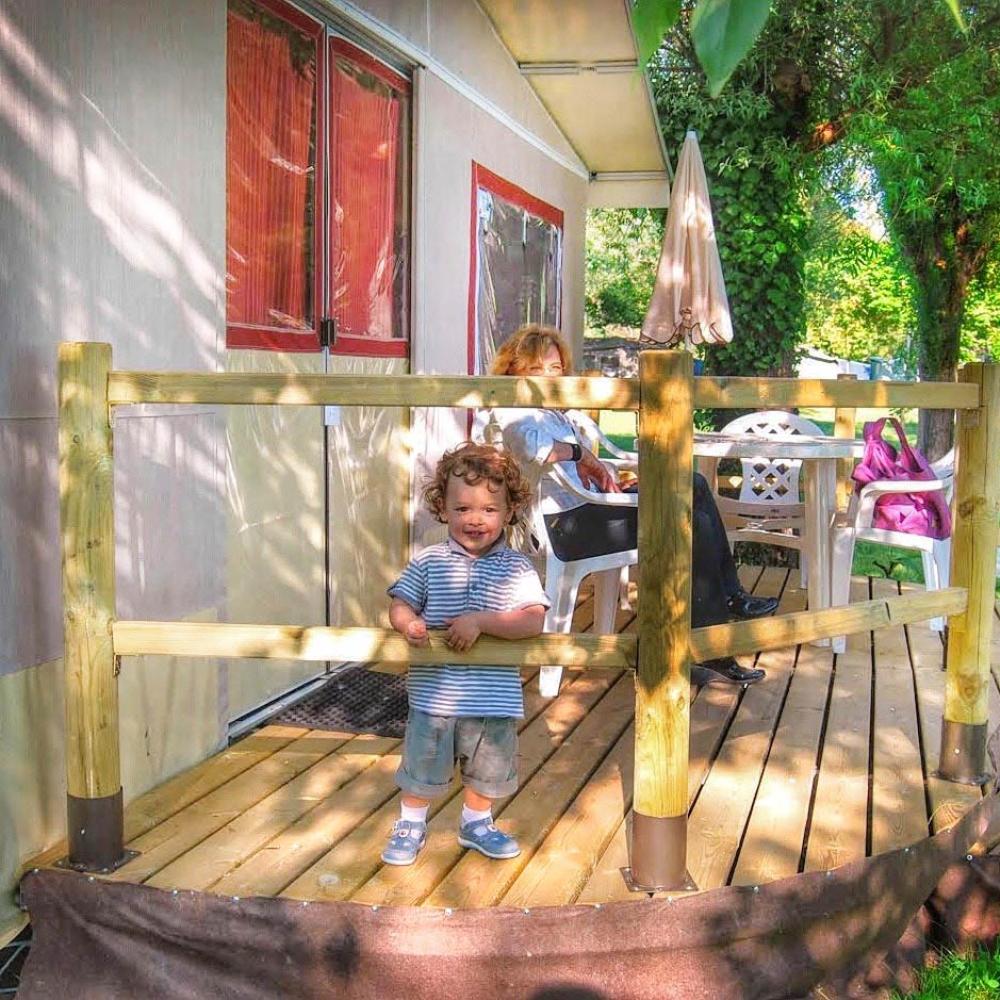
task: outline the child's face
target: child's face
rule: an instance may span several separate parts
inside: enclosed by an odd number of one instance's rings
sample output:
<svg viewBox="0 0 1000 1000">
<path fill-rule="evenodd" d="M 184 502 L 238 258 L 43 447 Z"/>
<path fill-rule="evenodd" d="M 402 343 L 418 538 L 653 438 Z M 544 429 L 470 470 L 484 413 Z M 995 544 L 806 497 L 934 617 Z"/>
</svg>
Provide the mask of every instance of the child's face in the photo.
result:
<svg viewBox="0 0 1000 1000">
<path fill-rule="evenodd" d="M 505 486 L 497 488 L 484 479 L 472 485 L 468 484 L 461 477 L 451 476 L 447 485 L 444 516 L 451 537 L 471 555 L 478 556 L 487 551 L 497 540 L 510 518 L 510 509 Z"/>
</svg>

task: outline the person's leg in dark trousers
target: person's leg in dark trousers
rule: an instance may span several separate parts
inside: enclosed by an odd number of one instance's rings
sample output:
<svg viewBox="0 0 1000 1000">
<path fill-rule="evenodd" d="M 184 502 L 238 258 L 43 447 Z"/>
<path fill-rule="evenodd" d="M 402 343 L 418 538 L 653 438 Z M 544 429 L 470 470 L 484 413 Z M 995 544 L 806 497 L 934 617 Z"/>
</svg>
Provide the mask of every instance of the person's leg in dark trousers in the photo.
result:
<svg viewBox="0 0 1000 1000">
<path fill-rule="evenodd" d="M 740 583 L 724 525 L 712 492 L 705 477 L 695 472 L 693 486 L 694 533 L 701 531 L 704 536 L 699 546 L 706 560 L 711 560 L 718 566 L 720 586 L 727 606 L 727 614 L 742 618 L 753 618 L 772 613 L 776 609 L 778 602 L 776 598 L 758 598 L 746 593 Z"/>
<path fill-rule="evenodd" d="M 550 542 L 559 559 L 570 561 L 635 548 L 637 536 L 637 511 L 635 507 L 620 507 L 586 504 L 569 511 L 544 517 Z M 694 628 L 726 622 L 730 616 L 722 574 L 722 561 L 719 557 L 718 538 L 711 513 L 694 504 L 692 522 L 692 586 L 691 619 Z M 721 679 L 734 683 L 750 683 L 764 678 L 764 671 L 744 668 L 733 657 L 724 657 L 694 668 L 692 678 L 698 685 Z"/>
<path fill-rule="evenodd" d="M 695 502 L 692 518 L 692 574 L 691 619 L 692 627 L 697 628 L 722 623 L 729 620 L 729 614 L 723 569 L 719 558 L 717 542 L 711 516 Z"/>
<path fill-rule="evenodd" d="M 742 590 L 723 522 L 713 494 L 705 477 L 696 471 L 693 478 L 693 509 L 696 515 L 701 513 L 700 527 L 705 536 L 702 547 L 706 557 L 714 560 L 720 568 L 720 577 L 723 590 L 727 599 L 733 597 Z"/>
<path fill-rule="evenodd" d="M 692 571 L 691 624 L 693 629 L 727 622 L 730 614 L 723 575 L 723 562 L 719 557 L 716 531 L 711 514 L 695 503 L 692 518 Z M 737 683 L 752 683 L 765 677 L 764 670 L 743 667 L 731 656 L 703 662 L 700 673 L 697 665 L 692 668 L 692 680 L 701 685 L 720 678 Z"/>
</svg>

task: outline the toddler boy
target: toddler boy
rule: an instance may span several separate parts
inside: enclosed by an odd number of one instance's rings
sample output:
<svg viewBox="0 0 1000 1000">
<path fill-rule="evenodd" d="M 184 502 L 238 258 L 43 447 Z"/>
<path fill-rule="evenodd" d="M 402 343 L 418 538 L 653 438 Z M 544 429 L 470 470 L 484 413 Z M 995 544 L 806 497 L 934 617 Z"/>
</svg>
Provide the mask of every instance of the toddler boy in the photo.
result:
<svg viewBox="0 0 1000 1000">
<path fill-rule="evenodd" d="M 390 589 L 390 622 L 413 646 L 428 646 L 428 629 L 445 629 L 444 641 L 451 649 L 464 652 L 472 647 L 481 634 L 511 639 L 533 637 L 542 631 L 548 601 L 529 558 L 507 547 L 503 531 L 523 514 L 530 500 L 530 489 L 512 456 L 490 446 L 466 443 L 444 455 L 424 496 L 429 508 L 448 528 L 448 540 L 426 549 L 413 559 Z M 429 801 L 447 792 L 457 761 L 460 765 L 465 797 L 458 833 L 459 844 L 495 859 L 513 858 L 521 851 L 516 841 L 493 824 L 492 801 L 516 791 L 517 720 L 524 715 L 520 671 L 515 667 L 472 665 L 410 666 L 407 683 L 409 706 L 402 761 L 395 778 L 402 792 L 401 815 L 381 856 L 385 864 L 411 865 L 425 841 Z"/>
</svg>

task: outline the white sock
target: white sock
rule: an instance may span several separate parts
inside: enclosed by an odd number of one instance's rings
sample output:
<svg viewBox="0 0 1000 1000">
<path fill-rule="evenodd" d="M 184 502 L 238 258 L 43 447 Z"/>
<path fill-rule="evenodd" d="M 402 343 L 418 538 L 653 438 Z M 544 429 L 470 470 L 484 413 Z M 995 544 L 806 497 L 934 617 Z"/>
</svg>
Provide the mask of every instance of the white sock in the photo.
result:
<svg viewBox="0 0 1000 1000">
<path fill-rule="evenodd" d="M 482 811 L 470 809 L 467 805 L 463 805 L 463 808 L 460 821 L 460 825 L 465 826 L 471 823 L 485 820 L 488 822 L 492 820 L 492 812 L 490 807 Z"/>
<path fill-rule="evenodd" d="M 415 807 L 401 803 L 401 820 L 406 821 L 420 823 L 425 823 L 429 809 L 428 805 Z"/>
</svg>

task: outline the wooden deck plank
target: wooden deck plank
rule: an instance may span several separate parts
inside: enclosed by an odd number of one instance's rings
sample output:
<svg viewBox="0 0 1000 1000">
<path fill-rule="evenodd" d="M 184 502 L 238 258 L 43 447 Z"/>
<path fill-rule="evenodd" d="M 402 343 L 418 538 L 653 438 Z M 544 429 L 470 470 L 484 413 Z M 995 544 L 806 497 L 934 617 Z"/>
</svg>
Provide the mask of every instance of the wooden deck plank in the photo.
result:
<svg viewBox="0 0 1000 1000">
<path fill-rule="evenodd" d="M 712 685 L 692 690 L 688 799 L 690 809 L 700 791 L 742 694 L 742 689 L 735 685 Z M 636 898 L 622 878 L 621 869 L 629 865 L 627 827 L 631 818 L 627 816 L 620 823 L 579 894 L 578 901 L 582 903 L 621 901 Z"/>
<path fill-rule="evenodd" d="M 504 906 L 528 907 L 544 905 L 566 905 L 574 901 L 630 808 L 632 800 L 635 727 L 630 725 L 593 775 L 557 822 L 500 902 Z"/>
<path fill-rule="evenodd" d="M 979 787 L 960 784 L 944 780 L 935 776 L 939 757 L 944 702 L 945 674 L 942 669 L 944 658 L 944 646 L 939 634 L 931 630 L 925 622 L 905 626 L 915 680 L 921 741 L 931 814 L 931 832 L 937 833 L 951 826 L 982 798 L 982 791 Z M 903 586 L 904 591 L 919 588 Z"/>
<path fill-rule="evenodd" d="M 794 667 L 796 647 L 763 653 L 756 662 L 768 672 L 765 679 L 747 688 L 722 747 L 691 813 L 688 828 L 688 871 L 699 889 L 715 888 L 726 884 L 749 816 L 776 723 Z M 796 588 L 782 606 L 788 610 L 798 610 L 806 605 L 806 591 Z M 766 594 L 769 577 L 775 590 L 783 579 L 769 569 L 763 574 L 757 593 Z"/>
<path fill-rule="evenodd" d="M 742 689 L 736 686 L 720 686 L 712 685 L 692 694 L 691 719 L 691 742 L 689 762 L 689 808 L 699 793 L 710 766 L 718 751 L 720 741 L 740 700 Z M 588 904 L 630 900 L 638 897 L 625 884 L 621 872 L 630 862 L 628 850 L 629 840 L 628 829 L 632 820 L 630 814 L 619 825 L 578 897 L 576 902 Z M 751 593 L 762 578 L 763 567 L 740 565 L 738 571 L 742 586 Z M 782 595 L 789 590 L 789 582 L 798 582 L 797 573 L 787 578 Z M 774 589 L 773 574 L 768 580 Z"/>
<path fill-rule="evenodd" d="M 110 880 L 135 883 L 145 881 L 159 870 L 302 772 L 351 739 L 354 734 L 311 730 L 304 735 L 129 843 L 129 847 L 141 852 L 139 856 L 106 877 Z"/>
<path fill-rule="evenodd" d="M 522 851 L 518 857 L 500 864 L 475 852 L 466 852 L 424 901 L 424 906 L 469 908 L 495 906 L 526 865 L 548 833 L 631 723 L 634 713 L 634 683 L 632 675 L 621 678 L 536 774 L 520 790 L 503 812 L 504 828 L 518 839 Z"/>
<path fill-rule="evenodd" d="M 393 811 L 398 811 L 398 791 L 394 776 L 400 761 L 400 749 L 386 754 L 369 769 L 276 834 L 273 838 L 226 875 L 208 887 L 214 892 L 229 895 L 277 895 L 339 842 L 391 801 Z M 525 719 L 530 721 L 536 717 L 547 703 L 538 692 L 535 682 L 538 671 L 537 667 L 525 671 L 522 677 L 524 683 Z M 337 876 L 328 874 L 324 881 L 332 884 Z"/>
<path fill-rule="evenodd" d="M 809 831 L 804 871 L 825 870 L 865 857 L 867 844 L 868 779 L 871 699 L 871 633 L 848 636 L 846 652 L 837 657 Z M 868 578 L 854 578 L 851 594 L 852 601 L 868 599 Z"/>
<path fill-rule="evenodd" d="M 920 748 L 914 682 L 903 626 L 880 629 L 874 633 L 875 665 L 872 771 L 872 805 L 871 854 L 875 855 L 915 842 L 928 834 L 924 780 Z M 894 596 L 899 592 L 895 581 L 872 580 L 872 598 Z"/>
<path fill-rule="evenodd" d="M 617 827 L 574 902 L 581 904 L 591 904 L 632 900 L 643 897 L 639 894 L 629 890 L 623 879 L 622 870 L 630 865 L 629 842 L 631 823 L 631 811 Z"/>
<path fill-rule="evenodd" d="M 833 651 L 810 646 L 801 646 L 778 726 L 730 884 L 749 885 L 772 881 L 798 872 L 805 835 L 833 665 Z"/>
<path fill-rule="evenodd" d="M 288 745 L 309 731 L 299 727 L 267 725 L 127 803 L 124 810 L 124 837 L 127 844 L 214 790 Z M 50 865 L 67 855 L 67 842 L 63 839 L 41 854 L 29 860 L 21 871 Z"/>
<path fill-rule="evenodd" d="M 401 740 L 360 734 L 257 803 L 148 879 L 147 884 L 158 887 L 198 890 L 207 889 L 311 809 L 398 747 Z"/>
<path fill-rule="evenodd" d="M 383 806 L 350 831 L 328 851 L 282 889 L 281 895 L 298 899 L 346 900 L 382 868 L 380 854 L 392 823 L 398 816 L 398 798 L 395 794 Z M 621 677 L 604 671 L 595 672 L 575 677 L 554 700 L 548 701 L 545 710 L 522 730 L 520 739 L 521 763 L 526 767 L 560 744 L 585 717 L 587 712 Z M 428 841 L 415 864 L 404 872 L 422 871 L 425 865 L 430 865 L 438 840 L 434 816 L 457 798 L 460 803 L 459 787 L 456 782 L 449 796 L 431 803 Z M 448 844 L 454 841 L 454 826 L 450 825 L 447 837 Z"/>
</svg>

